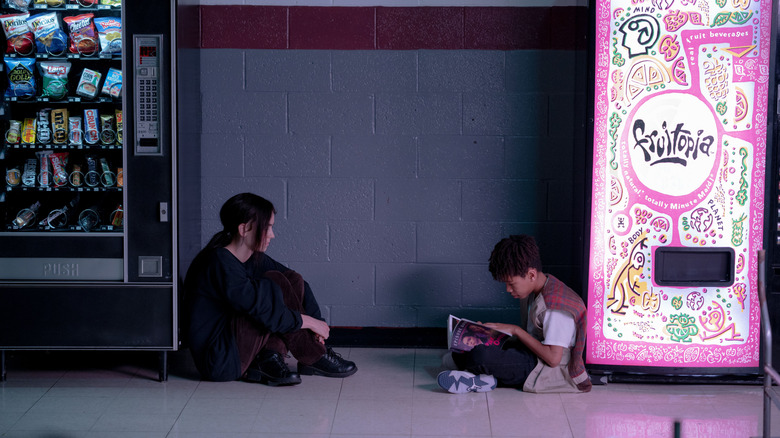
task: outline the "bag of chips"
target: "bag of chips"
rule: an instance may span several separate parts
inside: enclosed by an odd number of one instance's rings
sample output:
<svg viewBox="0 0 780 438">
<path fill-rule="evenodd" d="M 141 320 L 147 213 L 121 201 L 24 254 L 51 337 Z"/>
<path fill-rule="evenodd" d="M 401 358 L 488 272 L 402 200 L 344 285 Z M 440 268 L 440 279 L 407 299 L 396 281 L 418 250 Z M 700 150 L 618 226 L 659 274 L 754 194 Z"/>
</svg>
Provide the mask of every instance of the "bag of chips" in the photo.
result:
<svg viewBox="0 0 780 438">
<path fill-rule="evenodd" d="M 6 97 L 31 98 L 35 96 L 36 92 L 36 87 L 34 73 L 36 59 L 32 58 L 4 58 L 9 84 L 5 94 Z"/>
<path fill-rule="evenodd" d="M 120 17 L 102 17 L 93 19 L 98 32 L 101 49 L 100 54 L 120 55 L 122 52 L 122 23 Z"/>
<path fill-rule="evenodd" d="M 108 5 L 118 7 L 122 6 L 121 5 L 121 0 L 100 0 L 100 4 L 103 5 Z"/>
<path fill-rule="evenodd" d="M 42 96 L 49 97 L 60 100 L 66 98 L 67 92 L 68 74 L 71 68 L 71 62 L 43 61 L 39 63 L 39 69 L 42 79 Z"/>
<path fill-rule="evenodd" d="M 6 37 L 7 43 L 6 53 L 10 54 L 15 53 L 25 56 L 30 55 L 34 52 L 34 48 L 33 44 L 34 36 L 28 25 L 27 20 L 29 17 L 29 13 L 15 14 L 1 15 L 0 20 Z"/>
<path fill-rule="evenodd" d="M 57 12 L 39 14 L 32 16 L 28 19 L 28 23 L 35 36 L 35 40 L 38 53 L 46 53 L 56 56 L 64 54 L 67 49 L 67 35 L 61 30 Z"/>
<path fill-rule="evenodd" d="M 63 17 L 63 20 L 68 28 L 70 39 L 70 52 L 85 55 L 92 55 L 97 53 L 98 49 L 98 37 L 96 29 L 93 23 L 94 14 L 81 14 L 83 15 Z"/>
<path fill-rule="evenodd" d="M 4 6 L 14 9 L 25 11 L 29 10 L 31 0 L 4 0 Z"/>
</svg>

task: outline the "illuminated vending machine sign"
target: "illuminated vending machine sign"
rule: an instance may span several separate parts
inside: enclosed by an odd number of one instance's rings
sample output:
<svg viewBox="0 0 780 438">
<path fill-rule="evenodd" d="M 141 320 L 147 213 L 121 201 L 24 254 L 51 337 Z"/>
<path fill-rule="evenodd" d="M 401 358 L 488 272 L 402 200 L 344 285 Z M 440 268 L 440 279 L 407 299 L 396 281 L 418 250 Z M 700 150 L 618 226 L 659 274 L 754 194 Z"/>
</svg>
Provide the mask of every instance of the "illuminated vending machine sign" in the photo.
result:
<svg viewBox="0 0 780 438">
<path fill-rule="evenodd" d="M 757 251 L 762 245 L 765 158 L 767 142 L 767 97 L 769 78 L 771 2 L 711 0 L 597 0 L 596 18 L 594 143 L 588 303 L 588 339 L 586 361 L 590 364 L 646 367 L 733 368 L 759 366 L 759 307 L 757 297 Z"/>
</svg>

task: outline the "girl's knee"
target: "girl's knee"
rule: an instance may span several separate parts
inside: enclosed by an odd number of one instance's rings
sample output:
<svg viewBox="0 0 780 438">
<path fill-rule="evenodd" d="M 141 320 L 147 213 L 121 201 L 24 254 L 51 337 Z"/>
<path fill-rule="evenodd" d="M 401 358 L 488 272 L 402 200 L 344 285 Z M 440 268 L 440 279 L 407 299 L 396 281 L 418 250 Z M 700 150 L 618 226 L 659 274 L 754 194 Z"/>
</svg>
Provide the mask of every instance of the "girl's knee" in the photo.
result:
<svg viewBox="0 0 780 438">
<path fill-rule="evenodd" d="M 283 273 L 284 276 L 289 282 L 295 290 L 303 290 L 304 281 L 301 275 L 295 271 L 290 270 Z"/>
</svg>

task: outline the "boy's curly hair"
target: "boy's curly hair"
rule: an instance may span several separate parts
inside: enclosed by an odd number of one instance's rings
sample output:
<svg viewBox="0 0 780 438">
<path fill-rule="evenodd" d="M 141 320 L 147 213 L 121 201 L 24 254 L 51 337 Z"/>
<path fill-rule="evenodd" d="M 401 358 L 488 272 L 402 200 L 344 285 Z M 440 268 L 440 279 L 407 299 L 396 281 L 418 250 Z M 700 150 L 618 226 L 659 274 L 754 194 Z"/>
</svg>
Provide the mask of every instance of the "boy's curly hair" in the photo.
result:
<svg viewBox="0 0 780 438">
<path fill-rule="evenodd" d="M 513 235 L 503 239 L 496 244 L 490 256 L 489 263 L 489 270 L 496 281 L 505 281 L 514 276 L 518 276 L 525 277 L 529 268 L 534 268 L 541 272 L 542 268 L 541 259 L 539 253 L 539 249 L 533 237 L 528 235 Z"/>
</svg>

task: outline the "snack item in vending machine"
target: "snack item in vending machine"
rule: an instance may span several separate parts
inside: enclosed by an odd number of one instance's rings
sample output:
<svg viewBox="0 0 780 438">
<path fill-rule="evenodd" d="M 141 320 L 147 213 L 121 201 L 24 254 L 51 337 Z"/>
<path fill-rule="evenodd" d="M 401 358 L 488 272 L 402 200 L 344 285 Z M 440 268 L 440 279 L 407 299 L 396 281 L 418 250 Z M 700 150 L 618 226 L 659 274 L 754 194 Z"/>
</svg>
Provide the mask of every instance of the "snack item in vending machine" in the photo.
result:
<svg viewBox="0 0 780 438">
<path fill-rule="evenodd" d="M 24 169 L 22 175 L 22 185 L 26 187 L 34 187 L 36 182 L 37 159 L 33 158 L 28 158 L 25 162 Z"/>
<path fill-rule="evenodd" d="M 22 131 L 22 144 L 34 144 L 36 141 L 36 118 L 25 118 L 24 121 Z"/>
<path fill-rule="evenodd" d="M 101 220 L 101 210 L 97 206 L 93 206 L 84 210 L 79 214 L 78 223 L 84 232 L 88 232 L 100 226 Z"/>
<path fill-rule="evenodd" d="M 114 186 L 115 182 L 115 176 L 111 170 L 108 162 L 106 158 L 103 157 L 99 158 L 99 162 L 101 170 L 101 182 L 105 187 L 109 187 Z"/>
<path fill-rule="evenodd" d="M 22 209 L 17 215 L 13 222 L 13 225 L 19 228 L 23 228 L 33 223 L 39 209 L 40 209 L 41 205 L 39 201 L 35 201 L 29 208 Z"/>
<path fill-rule="evenodd" d="M 31 0 L 5 0 L 4 3 L 5 6 L 11 8 L 23 11 L 27 11 L 29 9 Z"/>
<path fill-rule="evenodd" d="M 45 108 L 38 111 L 38 116 L 36 121 L 37 141 L 38 143 L 47 144 L 51 142 L 51 131 L 49 121 L 49 117 L 51 110 L 50 108 Z"/>
<path fill-rule="evenodd" d="M 42 54 L 47 53 L 54 56 L 63 55 L 67 50 L 67 36 L 60 27 L 58 15 L 55 11 L 50 13 L 43 13 L 32 16 L 27 20 L 29 25 L 35 36 L 36 48 L 38 53 Z"/>
<path fill-rule="evenodd" d="M 100 49 L 100 54 L 120 55 L 122 52 L 122 22 L 120 17 L 101 17 L 93 19 L 98 32 L 101 50 Z"/>
<path fill-rule="evenodd" d="M 113 211 L 110 218 L 110 222 L 112 226 L 121 228 L 123 225 L 123 208 L 120 203 L 117 208 Z"/>
<path fill-rule="evenodd" d="M 65 4 L 65 0 L 35 0 L 34 3 L 43 5 L 44 4 L 52 7 L 61 6 Z"/>
<path fill-rule="evenodd" d="M 94 155 L 90 154 L 85 157 L 87 164 L 87 171 L 85 175 L 85 181 L 88 186 L 92 187 L 96 187 L 100 181 L 100 177 L 98 173 L 98 164 L 97 157 Z"/>
<path fill-rule="evenodd" d="M 39 151 L 35 153 L 38 158 L 39 163 L 39 167 L 38 182 L 40 187 L 49 187 L 51 183 L 51 177 L 52 173 L 50 167 L 49 157 L 52 153 L 52 151 Z"/>
<path fill-rule="evenodd" d="M 94 6 L 98 4 L 98 0 L 70 0 L 69 2 L 73 4 L 78 4 L 85 7 Z"/>
<path fill-rule="evenodd" d="M 117 6 L 121 6 L 121 0 L 100 0 L 100 4 L 104 5 Z"/>
<path fill-rule="evenodd" d="M 96 144 L 99 140 L 98 109 L 84 109 L 84 141 L 88 144 Z"/>
<path fill-rule="evenodd" d="M 98 92 L 98 87 L 102 74 L 99 72 L 85 68 L 82 73 L 76 92 L 79 95 L 91 99 L 95 98 Z"/>
<path fill-rule="evenodd" d="M 115 144 L 117 136 L 113 126 L 114 124 L 114 116 L 109 114 L 109 115 L 100 115 L 100 125 L 101 129 L 100 134 L 100 142 L 105 145 Z"/>
<path fill-rule="evenodd" d="M 122 167 L 118 167 L 117 170 L 117 187 L 123 187 L 123 169 Z"/>
<path fill-rule="evenodd" d="M 120 97 L 122 89 L 123 82 L 122 73 L 120 70 L 113 68 L 109 68 L 102 88 L 101 93 L 107 95 L 111 97 L 116 98 Z"/>
<path fill-rule="evenodd" d="M 59 153 L 51 153 L 50 158 L 52 167 L 53 181 L 54 185 L 58 187 L 68 184 L 69 176 L 66 170 L 68 159 L 68 152 L 61 152 Z"/>
<path fill-rule="evenodd" d="M 62 228 L 67 225 L 72 215 L 80 200 L 80 195 L 78 193 L 71 201 L 61 208 L 53 210 L 44 219 L 39 222 L 39 226 L 48 229 Z"/>
<path fill-rule="evenodd" d="M 81 164 L 73 164 L 71 174 L 70 172 L 69 180 L 72 186 L 77 188 L 82 186 L 83 182 L 83 174 L 81 171 Z"/>
<path fill-rule="evenodd" d="M 2 3 L 6 6 L 13 9 L 17 9 L 21 11 L 25 11 L 30 9 L 30 0 L 6 0 Z"/>
<path fill-rule="evenodd" d="M 6 170 L 6 184 L 11 187 L 18 186 L 21 182 L 21 173 L 18 166 L 14 166 Z"/>
<path fill-rule="evenodd" d="M 68 215 L 67 206 L 62 208 L 53 210 L 42 220 L 38 223 L 39 227 L 46 229 L 52 229 L 61 228 L 67 225 L 68 219 Z"/>
<path fill-rule="evenodd" d="M 67 92 L 68 74 L 71 68 L 71 62 L 43 61 L 38 65 L 42 80 L 42 96 L 60 100 L 66 98 Z"/>
<path fill-rule="evenodd" d="M 98 38 L 97 31 L 93 22 L 94 14 L 80 14 L 82 15 L 64 17 L 63 20 L 68 27 L 71 42 L 69 49 L 71 53 L 76 53 L 89 56 L 96 54 L 98 51 Z"/>
<path fill-rule="evenodd" d="M 123 114 L 122 110 L 117 109 L 115 111 L 117 130 L 117 143 L 119 144 L 123 144 Z"/>
<path fill-rule="evenodd" d="M 74 146 L 79 146 L 79 147 L 83 145 L 83 131 L 82 126 L 81 117 L 76 116 L 74 117 L 69 117 L 68 120 L 69 132 L 68 137 L 69 145 Z"/>
<path fill-rule="evenodd" d="M 53 127 L 53 143 L 58 144 L 65 144 L 68 140 L 68 111 L 65 107 L 52 110 L 51 115 L 51 120 Z"/>
<path fill-rule="evenodd" d="M 6 143 L 11 144 L 19 144 L 21 137 L 21 122 L 17 120 L 9 120 L 9 128 L 5 135 Z"/>
<path fill-rule="evenodd" d="M 36 59 L 32 58 L 6 58 L 4 61 L 6 68 L 9 84 L 4 96 L 11 98 L 33 98 L 36 94 L 36 86 L 34 72 Z"/>
<path fill-rule="evenodd" d="M 11 54 L 15 53 L 24 56 L 32 55 L 34 51 L 34 36 L 27 23 L 29 17 L 29 13 L 24 13 L 20 14 L 14 14 L 0 15 L 0 20 L 6 37 L 7 43 L 6 53 Z"/>
</svg>

